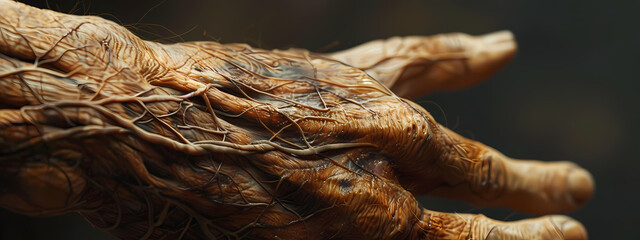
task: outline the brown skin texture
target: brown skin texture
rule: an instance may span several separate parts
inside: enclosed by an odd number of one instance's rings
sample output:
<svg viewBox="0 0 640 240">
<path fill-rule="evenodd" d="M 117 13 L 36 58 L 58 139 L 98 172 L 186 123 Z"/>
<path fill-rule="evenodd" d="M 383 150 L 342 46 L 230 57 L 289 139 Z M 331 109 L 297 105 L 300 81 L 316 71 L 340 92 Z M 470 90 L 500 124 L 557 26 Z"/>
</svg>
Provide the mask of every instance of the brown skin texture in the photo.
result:
<svg viewBox="0 0 640 240">
<path fill-rule="evenodd" d="M 33 8 L 13 1 L 0 0 L 0 204 L 5 208 L 28 215 L 47 216 L 78 212 L 95 226 L 123 239 L 574 239 L 588 238 L 582 224 L 568 217 L 556 215 L 511 222 L 494 221 L 481 215 L 439 213 L 420 207 L 414 196 L 425 194 L 448 197 L 486 206 L 503 206 L 530 213 L 543 214 L 576 210 L 593 194 L 593 180 L 588 172 L 572 163 L 513 160 L 480 143 L 462 137 L 436 123 L 428 112 L 408 99 L 430 92 L 469 86 L 489 76 L 507 63 L 516 50 L 511 33 L 503 32 L 477 37 L 461 34 L 398 38 L 376 41 L 339 53 L 320 55 L 297 49 L 268 51 L 244 45 L 209 42 L 191 42 L 166 45 L 141 40 L 124 28 L 99 17 L 74 16 Z"/>
</svg>

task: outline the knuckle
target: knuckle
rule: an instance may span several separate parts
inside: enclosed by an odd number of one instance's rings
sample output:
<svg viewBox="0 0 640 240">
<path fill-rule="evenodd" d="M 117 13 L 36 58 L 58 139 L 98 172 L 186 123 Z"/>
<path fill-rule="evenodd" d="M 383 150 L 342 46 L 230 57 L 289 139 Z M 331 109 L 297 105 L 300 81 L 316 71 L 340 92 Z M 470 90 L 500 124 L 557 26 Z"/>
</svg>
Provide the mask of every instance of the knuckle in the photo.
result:
<svg viewBox="0 0 640 240">
<path fill-rule="evenodd" d="M 493 200 L 499 197 L 505 191 L 506 178 L 504 162 L 495 154 L 487 152 L 478 156 L 478 161 L 475 166 L 476 170 L 473 175 L 471 181 L 473 190 L 486 200 Z"/>
</svg>

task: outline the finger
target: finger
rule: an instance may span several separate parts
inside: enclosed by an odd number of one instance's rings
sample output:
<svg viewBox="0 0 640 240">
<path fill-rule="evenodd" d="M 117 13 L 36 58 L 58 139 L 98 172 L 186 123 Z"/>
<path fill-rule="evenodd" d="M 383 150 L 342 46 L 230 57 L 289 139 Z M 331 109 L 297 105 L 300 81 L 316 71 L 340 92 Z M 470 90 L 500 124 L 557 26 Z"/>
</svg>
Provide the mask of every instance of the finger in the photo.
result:
<svg viewBox="0 0 640 240">
<path fill-rule="evenodd" d="M 459 33 L 437 35 L 429 37 L 396 37 L 386 40 L 379 40 L 371 42 L 340 52 L 329 54 L 330 57 L 366 71 L 370 75 L 388 87 L 399 96 L 409 98 L 415 98 L 430 92 L 441 90 L 451 90 L 470 86 L 487 78 L 507 64 L 515 54 L 516 44 L 512 34 L 506 30 L 485 35 L 475 36 Z"/>
<path fill-rule="evenodd" d="M 479 206 L 502 206 L 525 212 L 537 214 L 572 211 L 583 205 L 593 194 L 594 183 L 590 173 L 573 163 L 567 162 L 548 162 L 515 160 L 507 157 L 497 151 L 478 142 L 466 139 L 432 121 L 430 122 L 431 136 L 430 142 L 422 159 L 397 167 L 401 172 L 405 172 L 410 176 L 422 178 L 417 182 L 425 182 L 415 192 L 419 194 L 427 194 L 463 200 Z M 410 178 L 408 182 L 416 179 Z"/>
<path fill-rule="evenodd" d="M 96 74 L 113 74 L 106 70 L 113 68 L 134 67 L 141 72 L 147 72 L 149 65 L 145 59 L 152 59 L 147 52 L 148 44 L 135 36 L 123 27 L 102 18 L 90 16 L 78 16 L 63 14 L 48 10 L 43 10 L 12 1 L 0 0 L 0 52 L 11 57 L 34 61 L 34 66 L 50 66 L 64 72 L 76 71 L 80 68 L 85 69 L 85 72 L 96 72 Z"/>
<path fill-rule="evenodd" d="M 426 235 L 426 239 L 543 239 L 563 239 L 572 240 L 587 239 L 587 234 L 585 228 L 578 222 L 568 217 L 559 215 L 549 216 L 510 222 L 497 221 L 486 217 L 482 215 L 464 214 L 451 214 L 425 210 L 423 216 L 421 223 Z"/>
</svg>

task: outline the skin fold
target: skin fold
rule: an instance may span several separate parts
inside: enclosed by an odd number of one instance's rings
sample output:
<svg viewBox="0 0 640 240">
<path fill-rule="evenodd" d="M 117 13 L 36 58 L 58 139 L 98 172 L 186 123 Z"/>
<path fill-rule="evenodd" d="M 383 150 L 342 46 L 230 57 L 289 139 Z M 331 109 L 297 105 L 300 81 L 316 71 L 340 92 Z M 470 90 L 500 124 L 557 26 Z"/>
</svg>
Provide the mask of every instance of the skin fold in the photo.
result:
<svg viewBox="0 0 640 240">
<path fill-rule="evenodd" d="M 187 42 L 168 45 L 141 40 L 123 27 L 98 17 L 69 15 L 35 8 L 14 1 L 0 0 L 0 206 L 16 212 L 36 216 L 53 216 L 77 211 L 96 227 L 124 239 L 587 239 L 586 229 L 578 222 L 563 215 L 547 215 L 532 219 L 508 222 L 496 221 L 480 215 L 435 212 L 419 206 L 415 196 L 426 194 L 462 200 L 481 206 L 501 206 L 533 214 L 549 214 L 571 211 L 583 205 L 592 195 L 594 183 L 589 172 L 572 163 L 512 159 L 483 144 L 465 138 L 438 124 L 426 110 L 409 100 L 431 92 L 469 87 L 496 72 L 514 56 L 516 45 L 510 32 L 499 32 L 476 37 L 458 33 L 423 37 L 398 37 L 370 42 L 341 52 L 320 55 L 299 49 L 265 51 L 242 44 L 222 44 L 214 42 Z"/>
</svg>

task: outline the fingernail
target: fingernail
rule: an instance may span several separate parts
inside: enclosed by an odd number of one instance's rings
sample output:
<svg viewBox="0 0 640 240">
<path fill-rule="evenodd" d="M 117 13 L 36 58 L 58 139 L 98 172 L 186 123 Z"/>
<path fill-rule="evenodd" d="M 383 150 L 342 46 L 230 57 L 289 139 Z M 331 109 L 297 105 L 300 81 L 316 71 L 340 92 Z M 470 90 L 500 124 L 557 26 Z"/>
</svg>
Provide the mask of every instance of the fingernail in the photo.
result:
<svg viewBox="0 0 640 240">
<path fill-rule="evenodd" d="M 594 189 L 594 182 L 593 178 L 590 173 L 583 169 L 576 169 L 572 171 L 568 177 L 568 185 L 570 194 L 574 201 L 578 205 L 582 205 L 593 195 Z"/>
</svg>

